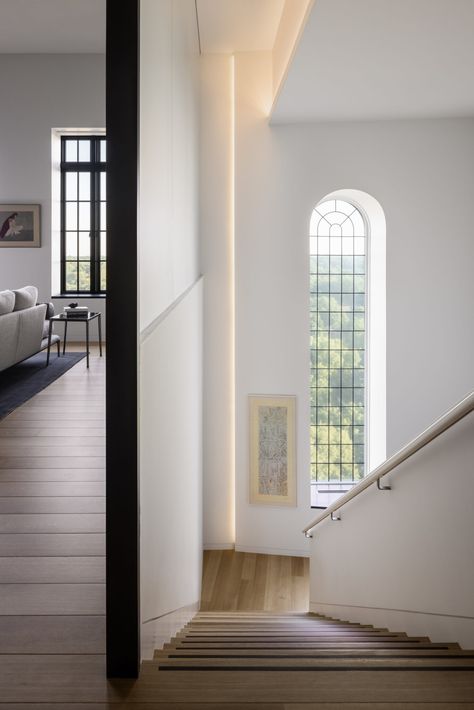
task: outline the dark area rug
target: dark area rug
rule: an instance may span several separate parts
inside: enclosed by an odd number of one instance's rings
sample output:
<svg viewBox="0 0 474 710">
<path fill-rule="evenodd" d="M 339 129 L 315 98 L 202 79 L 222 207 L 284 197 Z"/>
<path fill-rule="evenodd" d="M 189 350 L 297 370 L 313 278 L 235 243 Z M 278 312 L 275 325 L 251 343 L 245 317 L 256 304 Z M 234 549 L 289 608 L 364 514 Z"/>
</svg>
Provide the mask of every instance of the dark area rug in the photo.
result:
<svg viewBox="0 0 474 710">
<path fill-rule="evenodd" d="M 84 353 L 74 352 L 65 354 L 58 358 L 55 354 L 51 354 L 49 366 L 46 368 L 46 353 L 39 353 L 20 363 L 0 372 L 0 420 L 52 383 L 87 355 Z"/>
</svg>

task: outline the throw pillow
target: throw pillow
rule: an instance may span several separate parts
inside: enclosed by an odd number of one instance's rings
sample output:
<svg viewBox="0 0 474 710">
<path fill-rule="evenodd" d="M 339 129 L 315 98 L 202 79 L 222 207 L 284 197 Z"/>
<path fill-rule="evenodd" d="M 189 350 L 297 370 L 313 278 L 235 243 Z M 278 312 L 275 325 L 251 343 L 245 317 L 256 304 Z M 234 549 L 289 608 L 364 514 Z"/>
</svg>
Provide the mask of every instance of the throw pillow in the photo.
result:
<svg viewBox="0 0 474 710">
<path fill-rule="evenodd" d="M 15 294 L 10 290 L 0 291 L 0 315 L 4 315 L 13 312 L 15 304 Z"/>
<path fill-rule="evenodd" d="M 15 300 L 14 311 L 23 310 L 35 306 L 37 301 L 38 295 L 38 289 L 34 286 L 25 286 L 27 287 L 12 291 L 15 295 Z"/>
</svg>

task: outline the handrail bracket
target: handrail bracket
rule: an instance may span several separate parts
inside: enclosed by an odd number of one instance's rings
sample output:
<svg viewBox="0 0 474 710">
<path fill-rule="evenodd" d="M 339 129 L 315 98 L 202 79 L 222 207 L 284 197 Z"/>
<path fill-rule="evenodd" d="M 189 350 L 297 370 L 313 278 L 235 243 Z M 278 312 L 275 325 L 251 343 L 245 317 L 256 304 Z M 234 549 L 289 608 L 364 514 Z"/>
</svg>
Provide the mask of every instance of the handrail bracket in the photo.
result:
<svg viewBox="0 0 474 710">
<path fill-rule="evenodd" d="M 382 477 L 379 478 L 377 478 L 377 486 L 378 490 L 383 491 L 391 490 L 392 489 L 391 486 L 380 485 L 382 484 L 380 482 Z"/>
<path fill-rule="evenodd" d="M 335 514 L 332 510 L 331 515 L 331 520 L 334 521 L 340 521 L 341 519 L 340 513 L 339 512 Z"/>
</svg>

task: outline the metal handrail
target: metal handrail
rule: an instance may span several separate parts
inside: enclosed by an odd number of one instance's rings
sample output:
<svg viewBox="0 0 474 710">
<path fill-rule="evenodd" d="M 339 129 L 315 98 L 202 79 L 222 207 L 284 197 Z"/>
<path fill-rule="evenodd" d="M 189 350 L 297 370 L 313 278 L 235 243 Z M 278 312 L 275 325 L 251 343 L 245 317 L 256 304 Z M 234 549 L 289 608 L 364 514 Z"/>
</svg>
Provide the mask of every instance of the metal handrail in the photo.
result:
<svg viewBox="0 0 474 710">
<path fill-rule="evenodd" d="M 329 517 L 334 520 L 339 520 L 341 516 L 334 516 L 335 512 L 340 510 L 344 505 L 353 499 L 374 483 L 378 484 L 380 490 L 390 490 L 390 487 L 380 486 L 379 482 L 381 478 L 391 472 L 400 464 L 406 460 L 474 410 L 474 392 L 472 392 L 439 418 L 425 430 L 360 481 L 354 488 L 329 506 L 312 522 L 304 528 L 303 532 L 306 537 L 311 537 L 310 533 L 320 522 Z"/>
</svg>

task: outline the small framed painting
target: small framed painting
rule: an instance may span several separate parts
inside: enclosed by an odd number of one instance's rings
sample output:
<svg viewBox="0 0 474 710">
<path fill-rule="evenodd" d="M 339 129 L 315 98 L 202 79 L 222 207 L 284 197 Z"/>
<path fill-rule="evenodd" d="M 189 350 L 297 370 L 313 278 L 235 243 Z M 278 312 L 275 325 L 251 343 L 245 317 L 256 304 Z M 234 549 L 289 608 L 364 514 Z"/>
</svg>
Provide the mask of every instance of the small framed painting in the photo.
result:
<svg viewBox="0 0 474 710">
<path fill-rule="evenodd" d="M 296 453 L 295 449 L 296 427 L 296 396 L 271 396 L 249 395 L 250 438 L 250 503 L 257 504 L 296 506 Z"/>
<path fill-rule="evenodd" d="M 0 247 L 40 247 L 40 204 L 0 204 Z"/>
</svg>

